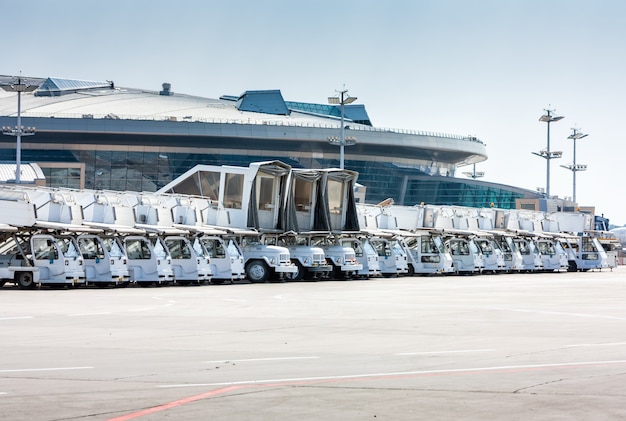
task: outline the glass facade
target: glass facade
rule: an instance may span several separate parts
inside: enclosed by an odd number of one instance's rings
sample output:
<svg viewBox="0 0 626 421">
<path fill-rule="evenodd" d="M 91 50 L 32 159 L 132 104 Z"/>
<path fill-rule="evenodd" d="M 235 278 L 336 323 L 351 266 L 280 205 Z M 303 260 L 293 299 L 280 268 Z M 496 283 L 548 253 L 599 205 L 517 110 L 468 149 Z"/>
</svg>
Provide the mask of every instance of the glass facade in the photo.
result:
<svg viewBox="0 0 626 421">
<path fill-rule="evenodd" d="M 287 158 L 283 156 L 161 152 L 158 147 L 146 147 L 144 152 L 132 151 L 94 150 L 28 149 L 22 150 L 22 161 L 27 162 L 66 162 L 71 168 L 42 168 L 49 187 L 79 188 L 80 170 L 70 165 L 80 163 L 85 165 L 85 188 L 90 189 L 145 191 L 156 191 L 197 164 L 247 166 L 252 162 L 272 160 L 279 160 L 297 168 L 338 168 L 339 163 L 337 159 Z M 400 167 L 388 162 L 377 162 L 346 159 L 345 168 L 359 172 L 358 182 L 366 187 L 366 202 L 377 203 L 389 198 L 402 205 L 412 205 L 421 203 L 486 207 L 493 206 L 505 209 L 514 209 L 518 198 L 529 197 L 528 193 L 506 186 L 464 179 L 428 175 L 426 168 L 414 168 Z M 1 152 L 8 160 L 15 159 L 15 149 L 6 149 Z"/>
</svg>

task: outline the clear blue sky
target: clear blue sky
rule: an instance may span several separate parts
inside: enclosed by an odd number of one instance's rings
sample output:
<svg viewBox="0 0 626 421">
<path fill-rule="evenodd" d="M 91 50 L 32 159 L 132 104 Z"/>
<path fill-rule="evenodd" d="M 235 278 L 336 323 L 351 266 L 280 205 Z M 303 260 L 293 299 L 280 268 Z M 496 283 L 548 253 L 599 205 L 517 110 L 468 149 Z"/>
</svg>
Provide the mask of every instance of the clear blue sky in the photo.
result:
<svg viewBox="0 0 626 421">
<path fill-rule="evenodd" d="M 551 163 L 551 195 L 572 196 L 572 173 L 560 166 L 572 163 L 571 127 L 576 127 L 590 136 L 577 142 L 577 164 L 588 164 L 588 170 L 577 174 L 577 197 L 580 205 L 593 205 L 616 225 L 626 224 L 621 166 L 625 149 L 622 123 L 626 93 L 626 2 L 621 0 L 392 0 L 244 1 L 180 0 L 176 2 L 157 0 L 56 0 L 0 0 L 3 17 L 0 33 L 4 46 L 0 74 L 102 80 L 114 80 L 117 85 L 160 90 L 162 82 L 171 82 L 173 91 L 216 98 L 223 94 L 237 95 L 248 89 L 280 89 L 286 100 L 323 102 L 343 85 L 365 105 L 375 126 L 433 131 L 478 137 L 487 144 L 489 159 L 476 168 L 486 173 L 484 180 L 534 189 L 546 186 L 546 161 L 532 154 L 546 147 L 546 124 L 537 121 L 547 107 L 566 118 L 551 125 L 551 151 L 563 150 L 563 158 Z"/>
</svg>

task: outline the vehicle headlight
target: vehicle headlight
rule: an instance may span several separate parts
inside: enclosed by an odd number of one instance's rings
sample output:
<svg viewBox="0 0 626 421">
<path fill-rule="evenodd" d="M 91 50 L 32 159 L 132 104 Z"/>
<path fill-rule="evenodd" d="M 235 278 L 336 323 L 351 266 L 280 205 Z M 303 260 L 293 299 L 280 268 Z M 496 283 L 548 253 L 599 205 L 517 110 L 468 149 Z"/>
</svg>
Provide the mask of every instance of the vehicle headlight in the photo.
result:
<svg viewBox="0 0 626 421">
<path fill-rule="evenodd" d="M 276 258 L 274 257 L 270 258 L 269 260 L 272 265 L 276 264 Z"/>
<path fill-rule="evenodd" d="M 340 258 L 342 257 L 337 257 L 336 259 L 336 263 L 339 264 L 341 264 L 342 259 Z"/>
<path fill-rule="evenodd" d="M 307 257 L 306 257 L 303 259 L 303 263 L 306 264 L 310 263 L 309 262 L 309 258 Z"/>
</svg>

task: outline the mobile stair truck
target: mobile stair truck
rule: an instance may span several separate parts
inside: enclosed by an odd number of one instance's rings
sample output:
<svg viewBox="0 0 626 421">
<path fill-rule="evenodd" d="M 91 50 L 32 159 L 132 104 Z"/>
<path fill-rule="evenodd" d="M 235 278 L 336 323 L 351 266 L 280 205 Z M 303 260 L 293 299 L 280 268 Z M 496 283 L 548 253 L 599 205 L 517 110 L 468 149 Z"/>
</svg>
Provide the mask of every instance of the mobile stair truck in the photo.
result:
<svg viewBox="0 0 626 421">
<path fill-rule="evenodd" d="M 208 199 L 218 204 L 215 212 L 209 212 L 210 220 L 205 221 L 207 225 L 228 231 L 231 239 L 236 239 L 243 252 L 247 277 L 249 281 L 256 283 L 272 280 L 285 280 L 287 274 L 297 272 L 297 267 L 291 262 L 288 248 L 278 246 L 269 246 L 262 243 L 260 236 L 262 232 L 284 231 L 286 226 L 285 201 L 290 181 L 291 167 L 279 161 L 255 162 L 246 167 L 197 165 L 158 191 L 158 193 L 173 193 L 197 195 Z"/>
<path fill-rule="evenodd" d="M 173 283 L 174 279 L 170 256 L 167 252 L 167 248 L 160 239 L 154 242 L 147 235 L 145 230 L 136 227 L 134 206 L 139 202 L 137 196 L 129 193 L 107 191 L 109 192 L 95 192 L 96 200 L 89 206 L 83 206 L 84 218 L 83 225 L 100 228 L 119 236 L 124 248 L 127 257 L 130 282 L 143 286 L 168 284 Z"/>
<path fill-rule="evenodd" d="M 362 212 L 376 213 L 375 218 L 377 222 L 371 222 L 372 217 L 367 219 L 370 226 L 376 224 L 381 230 L 390 232 L 403 239 L 401 243 L 405 245 L 407 250 L 408 270 L 409 275 L 417 274 L 421 275 L 434 274 L 451 274 L 455 271 L 451 254 L 446 248 L 440 230 L 435 228 L 436 209 L 422 205 L 410 206 L 401 206 L 390 204 L 386 204 L 382 206 L 376 206 L 381 210 L 377 211 L 371 208 Z M 360 210 L 368 205 L 359 205 Z"/>
<path fill-rule="evenodd" d="M 208 215 L 218 211 L 219 204 L 208 199 L 197 196 L 179 195 L 163 194 L 163 196 L 170 196 L 176 201 L 176 205 L 171 207 L 175 228 L 186 230 L 190 233 L 193 246 L 198 254 L 208 256 L 211 276 L 210 283 L 215 284 L 221 284 L 246 279 L 243 254 L 241 249 L 233 239 L 225 239 L 226 231 L 208 226 L 205 221 L 216 221 L 217 217 Z"/>
<path fill-rule="evenodd" d="M 154 245 L 157 236 L 165 246 L 171 261 L 171 265 L 175 282 L 180 285 L 202 284 L 210 281 L 211 277 L 210 259 L 203 249 L 195 249 L 190 239 L 189 231 L 174 226 L 174 216 L 171 210 L 179 205 L 175 197 L 140 192 L 137 196 L 137 202 L 134 207 L 135 219 L 135 227 L 144 230 L 153 237 Z"/>
<path fill-rule="evenodd" d="M 2 247 L 3 260 L 8 261 L 7 266 L 9 271 L 14 273 L 13 279 L 8 279 L 24 289 L 34 288 L 40 285 L 77 287 L 85 284 L 85 275 L 82 256 L 74 239 L 60 236 L 56 233 L 77 225 L 57 221 L 69 218 L 70 210 L 63 197 L 48 189 L 20 187 L 13 188 L 14 200 L 9 200 L 11 193 L 3 190 L 0 199 L 4 221 L 21 227 L 10 239 L 6 237 Z M 23 269 L 19 267 L 27 267 L 30 269 Z"/>
</svg>

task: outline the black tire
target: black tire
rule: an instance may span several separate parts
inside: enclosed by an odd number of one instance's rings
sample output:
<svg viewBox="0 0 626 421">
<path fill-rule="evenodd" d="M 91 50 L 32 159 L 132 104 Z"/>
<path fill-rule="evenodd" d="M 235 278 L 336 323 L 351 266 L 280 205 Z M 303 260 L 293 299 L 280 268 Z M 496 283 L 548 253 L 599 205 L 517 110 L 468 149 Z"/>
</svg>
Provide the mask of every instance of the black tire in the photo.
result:
<svg viewBox="0 0 626 421">
<path fill-rule="evenodd" d="M 249 281 L 253 283 L 262 283 L 266 282 L 269 278 L 270 274 L 270 270 L 265 262 L 258 260 L 254 260 L 249 263 L 246 267 L 246 274 Z"/>
<path fill-rule="evenodd" d="M 409 264 L 408 267 L 408 271 L 406 275 L 411 277 L 415 275 L 415 270 L 413 265 L 411 264 Z"/>
<path fill-rule="evenodd" d="M 16 281 L 20 289 L 34 289 L 36 286 L 33 275 L 31 272 L 27 272 L 26 271 L 22 272 L 16 273 Z"/>
<path fill-rule="evenodd" d="M 292 260 L 292 261 L 298 269 L 297 272 L 291 273 L 287 273 L 286 272 L 285 277 L 287 281 L 299 281 L 303 279 L 305 274 L 305 270 L 300 262 L 296 260 Z"/>
</svg>

